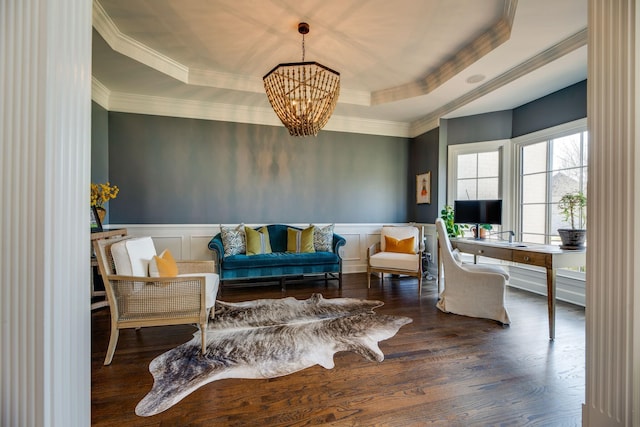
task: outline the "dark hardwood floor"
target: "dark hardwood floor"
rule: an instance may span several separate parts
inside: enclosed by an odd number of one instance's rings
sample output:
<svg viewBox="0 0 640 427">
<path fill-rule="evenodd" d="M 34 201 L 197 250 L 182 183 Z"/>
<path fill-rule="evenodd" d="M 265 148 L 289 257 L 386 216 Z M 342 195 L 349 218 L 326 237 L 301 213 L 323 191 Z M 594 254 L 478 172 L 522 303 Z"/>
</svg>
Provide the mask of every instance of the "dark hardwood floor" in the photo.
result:
<svg viewBox="0 0 640 427">
<path fill-rule="evenodd" d="M 416 278 L 386 279 L 384 289 L 372 277 L 372 288 L 368 291 L 365 273 L 345 274 L 342 292 L 335 284 L 312 281 L 289 284 L 285 293 L 276 285 L 225 289 L 219 300 L 234 301 L 291 296 L 302 299 L 320 291 L 326 298 L 347 297 L 382 300 L 386 304 L 376 312 L 412 317 L 413 322 L 401 328 L 396 336 L 379 344 L 386 357 L 382 363 L 370 362 L 353 353 L 346 352 L 335 354 L 335 368 L 329 370 L 316 366 L 285 377 L 261 380 L 227 379 L 205 385 L 165 412 L 147 418 L 135 416 L 134 408 L 150 389 L 153 381 L 147 367 L 154 357 L 190 339 L 196 328 L 188 326 L 157 327 L 122 331 L 112 365 L 102 366 L 109 335 L 109 309 L 103 308 L 92 313 L 92 426 L 269 426 L 273 425 L 416 426 L 581 426 L 581 406 L 584 401 L 585 368 L 584 308 L 558 302 L 555 342 L 549 342 L 546 298 L 514 289 L 508 291 L 507 304 L 512 320 L 511 326 L 505 328 L 493 321 L 446 314 L 436 309 L 437 289 L 435 282 L 424 282 L 422 296 L 418 297 Z"/>
</svg>

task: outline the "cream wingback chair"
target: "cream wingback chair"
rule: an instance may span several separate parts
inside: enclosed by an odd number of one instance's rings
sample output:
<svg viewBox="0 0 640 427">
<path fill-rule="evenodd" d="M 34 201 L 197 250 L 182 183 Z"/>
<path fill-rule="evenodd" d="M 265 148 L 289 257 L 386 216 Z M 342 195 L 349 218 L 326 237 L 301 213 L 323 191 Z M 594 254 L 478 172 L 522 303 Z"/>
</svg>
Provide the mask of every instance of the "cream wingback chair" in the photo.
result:
<svg viewBox="0 0 640 427">
<path fill-rule="evenodd" d="M 93 244 L 100 272 L 104 283 L 111 314 L 111 331 L 109 344 L 104 363 L 106 366 L 111 363 L 117 343 L 120 329 L 185 324 L 198 324 L 201 332 L 202 352 L 206 351 L 206 332 L 210 309 L 214 306 L 219 284 L 219 278 L 215 271 L 214 261 L 174 261 L 168 250 L 157 256 L 151 237 L 134 238 L 129 236 L 117 236 L 112 238 L 94 240 Z"/>
<path fill-rule="evenodd" d="M 440 262 L 442 263 L 444 271 L 444 291 L 440 294 L 437 307 L 444 312 L 474 317 L 492 319 L 505 324 L 510 324 L 510 319 L 505 304 L 506 283 L 510 277 L 504 269 L 497 265 L 475 264 L 464 264 L 455 258 L 443 219 L 438 218 L 435 222 L 438 236 Z"/>
<path fill-rule="evenodd" d="M 421 239 L 421 233 L 419 228 L 414 226 L 383 226 L 381 230 L 381 238 L 380 242 L 373 245 L 368 248 L 367 257 L 367 266 L 368 286 L 370 289 L 371 279 L 371 274 L 374 272 L 380 273 L 381 283 L 383 285 L 384 273 L 413 276 L 418 278 L 418 289 L 420 294 L 422 289 L 422 259 L 423 243 Z"/>
</svg>

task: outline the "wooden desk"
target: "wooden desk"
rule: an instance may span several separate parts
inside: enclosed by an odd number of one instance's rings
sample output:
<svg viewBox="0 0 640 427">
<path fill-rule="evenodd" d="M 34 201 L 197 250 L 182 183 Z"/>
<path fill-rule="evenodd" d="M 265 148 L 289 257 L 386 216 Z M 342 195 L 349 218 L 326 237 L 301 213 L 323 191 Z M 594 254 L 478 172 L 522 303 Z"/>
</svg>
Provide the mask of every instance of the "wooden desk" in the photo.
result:
<svg viewBox="0 0 640 427">
<path fill-rule="evenodd" d="M 482 256 L 519 263 L 542 267 L 546 269 L 547 294 L 548 302 L 549 334 L 550 340 L 555 340 L 556 280 L 556 272 L 557 268 L 576 267 L 586 264 L 586 250 L 565 250 L 553 245 L 523 244 L 519 243 L 509 244 L 508 242 L 492 240 L 458 239 L 451 239 L 452 246 L 461 252 L 473 254 L 475 264 L 478 256 Z M 440 280 L 440 270 L 438 278 Z"/>
</svg>

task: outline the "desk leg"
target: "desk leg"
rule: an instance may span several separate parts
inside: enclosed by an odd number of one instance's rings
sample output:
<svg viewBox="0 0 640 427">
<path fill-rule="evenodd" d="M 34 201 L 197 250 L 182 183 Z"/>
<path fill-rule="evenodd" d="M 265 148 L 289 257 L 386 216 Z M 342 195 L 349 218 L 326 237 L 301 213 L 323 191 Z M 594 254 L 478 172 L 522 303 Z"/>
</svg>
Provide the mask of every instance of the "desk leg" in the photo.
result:
<svg viewBox="0 0 640 427">
<path fill-rule="evenodd" d="M 547 268 L 546 271 L 547 286 L 548 306 L 549 330 L 549 337 L 552 342 L 555 338 L 555 322 L 556 300 L 556 268 Z"/>
<path fill-rule="evenodd" d="M 438 278 L 437 276 L 438 296 L 442 292 L 441 288 L 443 271 L 442 273 L 443 268 L 443 264 L 441 254 L 441 249 L 439 241 L 438 240 L 437 257 L 438 261 L 437 272 Z"/>
</svg>

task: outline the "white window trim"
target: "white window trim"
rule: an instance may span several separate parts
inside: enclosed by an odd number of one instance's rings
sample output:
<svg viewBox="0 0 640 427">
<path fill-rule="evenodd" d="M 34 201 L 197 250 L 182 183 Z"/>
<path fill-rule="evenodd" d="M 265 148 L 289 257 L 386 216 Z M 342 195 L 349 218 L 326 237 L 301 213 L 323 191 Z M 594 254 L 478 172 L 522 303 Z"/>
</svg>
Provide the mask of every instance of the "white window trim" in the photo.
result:
<svg viewBox="0 0 640 427">
<path fill-rule="evenodd" d="M 513 166 L 512 176 L 514 177 L 513 184 L 514 184 L 513 193 L 514 198 L 512 207 L 513 209 L 512 213 L 514 220 L 512 224 L 517 236 L 521 233 L 519 220 L 521 212 L 520 202 L 521 196 L 521 174 L 515 169 L 521 162 L 520 155 L 521 147 L 527 145 L 547 141 L 551 139 L 561 138 L 561 137 L 587 131 L 587 118 L 583 118 L 577 120 L 517 137 L 512 139 L 513 146 L 511 162 Z"/>
<path fill-rule="evenodd" d="M 456 164 L 454 160 L 459 155 L 500 150 L 502 150 L 500 170 L 500 186 L 503 203 L 503 207 L 511 207 L 512 205 L 512 177 L 515 171 L 513 169 L 512 140 L 508 139 L 496 140 L 452 145 L 448 146 L 447 163 L 447 204 L 453 206 L 456 192 L 455 185 L 457 174 Z M 512 223 L 513 214 L 512 209 L 504 209 L 502 230 L 513 230 Z"/>
<path fill-rule="evenodd" d="M 524 145 L 556 138 L 558 138 L 576 133 L 582 132 L 587 130 L 587 118 L 583 118 L 552 127 L 517 137 L 512 139 L 513 145 Z"/>
</svg>

